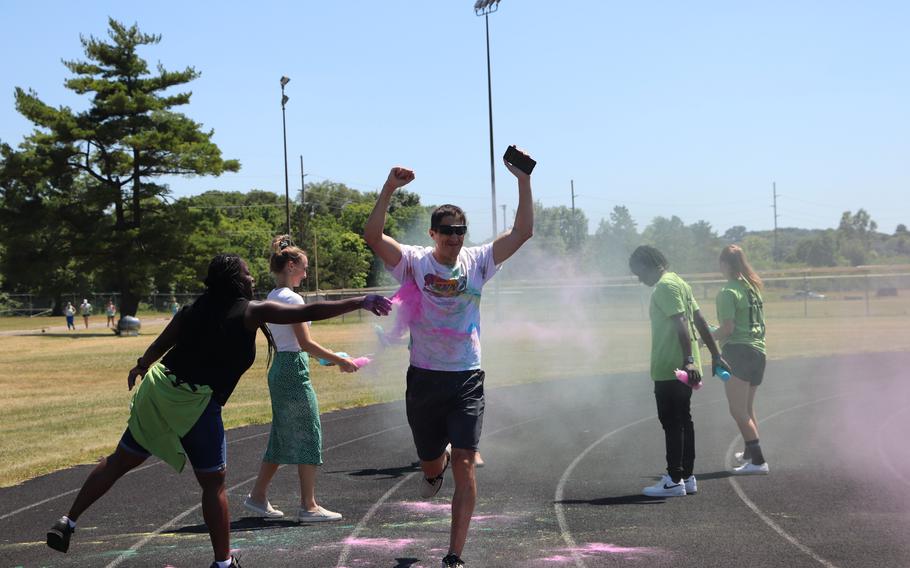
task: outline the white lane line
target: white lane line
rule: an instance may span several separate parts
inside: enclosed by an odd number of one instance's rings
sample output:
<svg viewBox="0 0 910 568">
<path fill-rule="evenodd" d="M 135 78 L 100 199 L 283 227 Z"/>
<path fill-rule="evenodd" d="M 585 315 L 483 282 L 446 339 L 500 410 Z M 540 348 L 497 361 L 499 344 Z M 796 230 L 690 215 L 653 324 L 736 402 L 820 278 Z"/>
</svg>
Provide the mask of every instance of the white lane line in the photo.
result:
<svg viewBox="0 0 910 568">
<path fill-rule="evenodd" d="M 590 451 L 611 437 L 627 429 L 648 421 L 657 419 L 657 415 L 651 415 L 626 424 L 607 433 L 583 450 L 568 466 L 558 482 L 554 496 L 554 507 L 562 538 L 571 552 L 577 568 L 587 568 L 582 556 L 577 550 L 577 545 L 571 534 L 565 514 L 565 508 L 562 504 L 565 486 L 574 469 L 585 457 Z M 707 401 L 691 406 L 693 408 L 721 402 L 721 398 L 713 401 Z"/>
<path fill-rule="evenodd" d="M 415 471 L 408 475 L 392 487 L 374 503 L 364 515 L 355 527 L 350 536 L 345 539 L 345 544 L 336 563 L 336 568 L 343 568 L 350 554 L 352 546 L 351 541 L 357 538 L 366 527 L 366 525 L 380 507 L 384 503 L 405 483 L 421 471 Z M 489 437 L 544 418 L 542 415 L 534 418 L 522 421 L 493 431 L 486 434 L 487 439 Z"/>
<path fill-rule="evenodd" d="M 162 532 L 177 523 L 188 515 L 201 507 L 201 504 L 197 504 L 181 513 L 153 531 L 122 553 L 104 568 L 113 568 L 134 555 L 143 546 Z M 380 435 L 407 426 L 405 423 L 392 427 L 343 442 L 324 449 L 325 452 L 332 450 L 366 439 Z M 255 480 L 258 476 L 253 476 L 226 489 L 229 493 Z"/>
<path fill-rule="evenodd" d="M 728 480 L 736 493 L 746 506 L 756 514 L 763 522 L 780 536 L 799 550 L 826 568 L 837 568 L 837 566 L 821 556 L 786 531 L 759 508 L 746 494 L 734 477 L 729 477 Z M 846 396 L 847 392 L 842 394 L 822 398 L 790 407 L 771 414 L 758 421 L 759 425 L 782 414 L 808 406 Z M 732 462 L 731 458 L 736 446 L 743 437 L 737 435 L 727 449 L 725 465 L 728 470 L 732 468 Z"/>
<path fill-rule="evenodd" d="M 910 479 L 894 465 L 888 453 L 885 449 L 882 444 L 883 437 L 882 433 L 886 427 L 899 416 L 907 412 L 910 408 L 905 407 L 892 414 L 884 420 L 877 430 L 877 449 L 881 460 L 893 475 L 906 485 L 910 485 Z"/>
<path fill-rule="evenodd" d="M 77 493 L 82 488 L 80 487 L 44 499 L 30 504 L 10 512 L 0 515 L 0 521 L 31 509 L 35 508 L 52 501 Z M 140 466 L 129 471 L 126 475 L 134 474 L 149 468 L 164 464 L 165 463 L 152 457 L 153 462 Z M 360 413 L 353 413 L 337 417 L 332 420 L 325 420 L 322 424 L 326 424 L 370 414 L 372 412 L 362 412 Z M 269 431 L 263 432 L 228 441 L 228 446 L 241 442 L 269 435 Z M 376 412 L 376 414 L 382 414 L 386 412 Z"/>
</svg>

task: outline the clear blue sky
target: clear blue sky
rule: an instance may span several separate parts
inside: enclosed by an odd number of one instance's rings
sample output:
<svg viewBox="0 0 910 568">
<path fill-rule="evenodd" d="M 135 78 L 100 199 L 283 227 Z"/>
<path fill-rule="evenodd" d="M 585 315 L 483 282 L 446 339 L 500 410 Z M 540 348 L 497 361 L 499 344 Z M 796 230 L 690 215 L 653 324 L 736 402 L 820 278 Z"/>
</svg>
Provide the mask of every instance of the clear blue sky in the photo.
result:
<svg viewBox="0 0 910 568">
<path fill-rule="evenodd" d="M 570 204 L 570 180 L 575 179 L 576 205 L 588 215 L 591 231 L 618 203 L 629 207 L 641 230 L 656 215 L 678 215 L 688 224 L 704 218 L 720 232 L 735 224 L 755 230 L 772 228 L 771 183 L 777 181 L 780 226 L 835 227 L 842 211 L 865 207 L 885 232 L 910 221 L 910 72 L 910 3 L 898 1 L 638 2 L 503 0 L 491 24 L 497 201 L 508 205 L 510 217 L 517 201 L 516 185 L 498 157 L 510 142 L 527 148 L 539 163 L 533 179 L 535 198 L 549 206 Z M 328 178 L 362 190 L 378 189 L 392 164 L 411 166 L 418 176 L 410 187 L 427 203 L 454 202 L 466 208 L 477 241 L 490 236 L 491 218 L 484 24 L 472 11 L 473 0 L 273 2 L 69 2 L 4 2 L 0 38 L 0 140 L 16 145 L 31 127 L 13 108 L 13 87 L 34 88 L 46 103 L 83 109 L 88 101 L 65 91 L 63 59 L 82 58 L 79 34 L 106 36 L 107 15 L 164 37 L 141 55 L 172 70 L 192 65 L 203 75 L 190 85 L 193 102 L 182 111 L 213 130 L 225 157 L 240 159 L 242 171 L 220 177 L 169 180 L 174 196 L 192 195 L 210 189 L 284 191 L 279 77 L 289 75 L 287 117 L 291 191 L 300 190 L 299 155 L 312 182 Z"/>
</svg>

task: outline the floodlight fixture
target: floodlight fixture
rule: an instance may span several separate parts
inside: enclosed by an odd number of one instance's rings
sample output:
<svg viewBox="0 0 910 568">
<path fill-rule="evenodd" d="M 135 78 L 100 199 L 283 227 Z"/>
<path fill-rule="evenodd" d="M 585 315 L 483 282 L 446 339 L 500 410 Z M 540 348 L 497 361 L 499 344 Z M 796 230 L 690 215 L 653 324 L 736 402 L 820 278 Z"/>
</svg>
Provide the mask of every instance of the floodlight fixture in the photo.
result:
<svg viewBox="0 0 910 568">
<path fill-rule="evenodd" d="M 498 5 L 501 0 L 477 0 L 474 5 L 474 11 L 477 16 L 484 16 L 488 14 L 492 13 L 498 10 Z"/>
<path fill-rule="evenodd" d="M 282 88 L 285 87 L 290 80 L 288 77 L 284 76 L 282 76 L 280 80 L 280 83 Z"/>
</svg>

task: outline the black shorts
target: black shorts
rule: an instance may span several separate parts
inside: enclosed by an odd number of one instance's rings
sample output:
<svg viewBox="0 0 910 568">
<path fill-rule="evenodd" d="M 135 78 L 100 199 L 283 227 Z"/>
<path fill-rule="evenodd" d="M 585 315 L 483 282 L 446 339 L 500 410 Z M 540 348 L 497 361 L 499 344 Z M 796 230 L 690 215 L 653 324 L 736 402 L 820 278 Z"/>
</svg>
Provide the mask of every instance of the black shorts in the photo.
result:
<svg viewBox="0 0 910 568">
<path fill-rule="evenodd" d="M 759 386 L 762 382 L 766 364 L 766 355 L 751 346 L 743 344 L 727 344 L 723 346 L 722 354 L 723 358 L 729 363 L 732 368 L 732 375 L 748 382 L 753 386 Z"/>
<path fill-rule="evenodd" d="M 451 443 L 453 448 L 477 450 L 481 433 L 485 403 L 483 386 L 485 374 L 481 369 L 462 371 L 435 371 L 409 366 L 407 373 L 406 408 L 409 423 L 419 458 L 424 461 L 436 460 L 443 454 L 447 443 Z"/>
</svg>

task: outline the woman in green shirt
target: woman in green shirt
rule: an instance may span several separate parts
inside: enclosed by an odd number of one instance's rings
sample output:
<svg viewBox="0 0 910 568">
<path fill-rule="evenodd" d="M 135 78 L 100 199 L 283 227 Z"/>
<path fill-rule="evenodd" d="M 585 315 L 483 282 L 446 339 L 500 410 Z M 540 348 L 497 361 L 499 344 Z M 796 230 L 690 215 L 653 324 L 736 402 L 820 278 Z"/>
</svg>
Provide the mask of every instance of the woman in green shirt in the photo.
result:
<svg viewBox="0 0 910 568">
<path fill-rule="evenodd" d="M 734 454 L 744 464 L 734 469 L 734 474 L 766 474 L 770 472 L 760 446 L 754 408 L 754 400 L 757 388 L 762 382 L 766 363 L 765 328 L 761 290 L 763 286 L 761 279 L 750 265 L 742 249 L 736 245 L 729 245 L 722 250 L 719 261 L 721 271 L 728 281 L 716 297 L 717 316 L 721 326 L 714 334 L 717 341 L 722 344 L 722 356 L 732 367 L 731 378 L 725 384 L 730 413 L 737 424 L 745 443 L 743 452 Z"/>
</svg>

